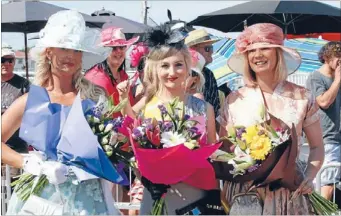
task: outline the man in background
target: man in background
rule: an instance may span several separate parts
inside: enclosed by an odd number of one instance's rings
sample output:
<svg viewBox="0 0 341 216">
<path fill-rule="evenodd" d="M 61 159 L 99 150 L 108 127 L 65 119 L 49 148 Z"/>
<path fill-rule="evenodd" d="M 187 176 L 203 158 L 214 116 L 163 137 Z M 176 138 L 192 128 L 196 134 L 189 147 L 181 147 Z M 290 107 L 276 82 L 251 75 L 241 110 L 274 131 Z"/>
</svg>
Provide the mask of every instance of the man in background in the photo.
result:
<svg viewBox="0 0 341 216">
<path fill-rule="evenodd" d="M 205 65 L 202 72 L 204 76 L 205 80 L 204 88 L 203 92 L 205 101 L 209 102 L 213 106 L 216 118 L 219 114 L 220 104 L 219 97 L 218 88 L 216 80 L 212 71 L 206 67 L 210 63 L 212 62 L 213 46 L 212 44 L 218 40 L 216 40 L 211 38 L 209 34 L 203 29 L 197 29 L 199 30 L 194 30 L 189 33 L 185 40 L 185 44 L 190 48 L 195 50 L 201 54 L 205 59 L 206 64 Z"/>
<path fill-rule="evenodd" d="M 341 42 L 329 42 L 320 49 L 319 54 L 319 60 L 323 65 L 309 76 L 307 82 L 307 88 L 311 90 L 320 108 L 321 124 L 323 132 L 323 139 L 325 150 L 325 157 L 323 165 L 327 165 L 333 162 L 341 162 L 341 129 L 340 125 L 341 105 Z M 340 182 L 340 168 L 328 168 L 322 173 L 321 178 L 322 187 L 321 190 L 321 195 L 327 199 L 331 200 L 334 190 L 334 184 Z"/>
<path fill-rule="evenodd" d="M 29 81 L 22 77 L 13 73 L 15 62 L 15 53 L 9 45 L 3 43 L 1 54 L 1 116 L 15 100 L 24 94 L 28 92 L 29 88 Z M 19 129 L 13 135 L 6 143 L 10 147 L 14 150 L 20 153 L 28 153 L 28 147 L 26 142 L 19 138 Z"/>
</svg>

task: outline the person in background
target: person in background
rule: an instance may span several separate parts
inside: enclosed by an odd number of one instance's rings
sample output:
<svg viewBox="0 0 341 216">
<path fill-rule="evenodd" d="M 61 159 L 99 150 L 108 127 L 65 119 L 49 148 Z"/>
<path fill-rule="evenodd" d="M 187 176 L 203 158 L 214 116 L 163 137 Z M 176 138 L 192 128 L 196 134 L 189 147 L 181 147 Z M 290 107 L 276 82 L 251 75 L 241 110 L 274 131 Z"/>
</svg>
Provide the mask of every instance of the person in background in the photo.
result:
<svg viewBox="0 0 341 216">
<path fill-rule="evenodd" d="M 3 42 L 1 54 L 2 55 L 1 60 L 1 116 L 5 112 L 14 101 L 21 96 L 29 91 L 30 84 L 28 80 L 18 75 L 13 73 L 15 62 L 15 53 L 12 48 L 12 47 L 4 43 Z M 8 146 L 17 152 L 22 153 L 28 153 L 28 147 L 25 141 L 22 140 L 19 136 L 19 128 L 9 139 L 7 142 Z"/>
<path fill-rule="evenodd" d="M 217 117 L 219 113 L 220 105 L 219 97 L 218 88 L 216 80 L 212 71 L 206 67 L 206 66 L 212 62 L 213 46 L 212 44 L 218 40 L 212 39 L 205 29 L 199 29 L 198 30 L 194 30 L 189 33 L 185 40 L 185 44 L 190 48 L 195 50 L 203 56 L 205 60 L 205 65 L 202 72 L 205 78 L 205 82 L 203 91 L 204 99 L 213 106 L 215 115 Z"/>
<path fill-rule="evenodd" d="M 133 49 L 130 53 L 131 65 L 132 67 L 136 68 L 136 72 L 133 79 L 133 83 L 131 83 L 131 91 L 133 99 L 133 104 L 136 104 L 143 96 L 145 87 L 143 86 L 144 70 L 145 63 L 146 57 L 149 51 L 148 47 L 144 44 L 143 43 L 139 43 L 135 45 Z"/>
<path fill-rule="evenodd" d="M 325 160 L 323 166 L 333 162 L 341 162 L 341 125 L 340 127 L 341 102 L 341 42 L 329 42 L 320 49 L 318 56 L 320 61 L 323 65 L 316 71 L 310 74 L 307 80 L 307 88 L 309 88 L 316 98 L 316 100 L 320 108 L 319 112 L 321 117 L 321 125 L 323 132 L 323 139 L 325 150 Z M 329 168 L 322 173 L 321 180 L 322 186 L 321 191 L 321 195 L 327 199 L 331 199 L 333 194 L 334 188 L 333 183 L 340 183 L 340 168 Z"/>
<path fill-rule="evenodd" d="M 138 41 L 139 37 L 136 37 L 129 40 L 126 40 L 125 36 L 121 28 L 110 26 L 102 30 L 101 35 L 101 42 L 98 46 L 109 47 L 112 49 L 106 60 L 95 65 L 91 68 L 85 73 L 85 78 L 93 83 L 102 87 L 106 90 L 107 94 L 112 96 L 114 101 L 115 105 L 119 103 L 119 96 L 116 87 L 117 84 L 128 79 L 129 78 L 125 70 L 125 60 L 126 52 L 127 48 Z M 118 117 L 122 114 L 118 113 L 114 113 L 113 118 Z M 131 94 L 129 98 L 132 103 L 133 100 Z"/>
<path fill-rule="evenodd" d="M 187 78 L 186 88 L 187 93 L 191 94 L 196 97 L 200 99 L 204 100 L 203 89 L 205 83 L 205 79 L 202 73 L 203 69 L 205 65 L 205 60 L 203 56 L 198 52 L 192 49 L 189 49 L 192 59 L 191 75 Z"/>
<path fill-rule="evenodd" d="M 128 75 L 125 70 L 125 62 L 126 52 L 129 47 L 130 46 L 138 41 L 140 37 L 135 37 L 127 40 L 121 28 L 119 28 L 112 26 L 108 26 L 101 31 L 101 42 L 99 46 L 111 48 L 111 51 L 106 59 L 106 60 L 95 65 L 91 68 L 85 73 L 85 78 L 95 84 L 104 88 L 107 94 L 112 96 L 115 105 L 119 103 L 119 95 L 116 87 L 118 83 L 129 79 Z M 117 202 L 122 201 L 129 201 L 128 193 L 129 189 L 123 186 L 119 185 L 117 187 L 114 185 L 112 193 Z M 135 101 L 130 93 L 129 100 L 132 104 Z M 122 115 L 119 113 L 114 113 L 113 119 Z M 124 169 L 128 175 L 129 170 L 126 166 Z"/>
</svg>

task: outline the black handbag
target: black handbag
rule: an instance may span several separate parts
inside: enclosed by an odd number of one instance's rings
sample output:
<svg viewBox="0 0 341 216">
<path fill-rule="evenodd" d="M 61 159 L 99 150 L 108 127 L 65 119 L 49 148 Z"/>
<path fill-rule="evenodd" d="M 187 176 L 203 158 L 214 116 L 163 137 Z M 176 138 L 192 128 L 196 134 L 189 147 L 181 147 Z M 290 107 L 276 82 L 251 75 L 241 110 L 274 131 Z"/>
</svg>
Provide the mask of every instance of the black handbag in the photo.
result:
<svg viewBox="0 0 341 216">
<path fill-rule="evenodd" d="M 220 195 L 221 191 L 219 190 L 209 190 L 208 192 L 207 190 L 205 197 L 185 207 L 176 210 L 176 215 L 226 215 L 221 202 Z"/>
</svg>

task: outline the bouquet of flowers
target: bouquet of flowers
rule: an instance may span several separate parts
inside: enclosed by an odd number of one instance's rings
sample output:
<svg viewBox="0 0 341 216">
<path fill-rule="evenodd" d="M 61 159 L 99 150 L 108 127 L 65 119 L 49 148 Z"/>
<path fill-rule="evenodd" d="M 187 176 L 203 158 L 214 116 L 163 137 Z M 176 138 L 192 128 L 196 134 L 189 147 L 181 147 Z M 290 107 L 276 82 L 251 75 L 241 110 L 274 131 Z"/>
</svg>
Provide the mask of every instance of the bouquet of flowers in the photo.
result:
<svg viewBox="0 0 341 216">
<path fill-rule="evenodd" d="M 129 135 L 138 165 L 138 168 L 142 176 L 141 182 L 150 192 L 154 201 L 153 208 L 151 214 L 156 215 L 164 214 L 164 197 L 170 185 L 183 182 L 198 188 L 209 190 L 215 188 L 216 184 L 215 176 L 213 168 L 207 159 L 215 150 L 219 148 L 220 144 L 207 144 L 207 140 L 205 130 L 205 118 L 202 116 L 192 117 L 185 114 L 185 110 L 184 104 L 177 99 L 166 105 L 159 105 L 158 107 L 161 113 L 161 120 L 149 119 L 145 119 L 141 116 L 134 120 L 126 118 L 123 128 L 127 128 L 126 135 Z"/>
<path fill-rule="evenodd" d="M 297 145 L 297 137 L 294 125 L 290 129 L 284 122 L 268 113 L 270 117 L 270 121 L 265 121 L 265 108 L 264 105 L 261 109 L 260 115 L 264 121 L 247 127 L 243 126 L 227 126 L 228 136 L 223 138 L 230 143 L 231 148 L 227 151 L 218 150 L 211 156 L 211 160 L 218 161 L 214 166 L 218 169 L 222 167 L 220 162 L 226 163 L 230 166 L 225 166 L 222 178 L 234 182 L 240 182 L 253 181 L 253 185 L 249 190 L 255 187 L 263 186 L 269 184 L 270 189 L 274 190 L 281 186 L 285 187 L 293 191 L 297 189 L 299 185 L 298 183 L 302 181 L 303 176 L 298 174 L 296 169 Z M 337 206 L 333 203 L 325 199 L 314 191 L 309 197 L 316 212 L 322 215 L 329 215 L 337 212 Z M 275 128 L 272 125 L 276 122 L 279 127 Z"/>
<path fill-rule="evenodd" d="M 111 97 L 106 100 L 100 100 L 97 105 L 89 109 L 85 114 L 88 122 L 93 132 L 96 136 L 103 150 L 113 164 L 123 163 L 130 166 L 134 166 L 134 157 L 133 152 L 129 144 L 128 138 L 119 132 L 119 128 L 122 127 L 123 119 L 121 117 L 113 119 L 112 114 L 119 112 L 123 108 L 127 102 L 127 99 L 123 100 L 116 106 L 115 106 Z"/>
<path fill-rule="evenodd" d="M 81 99 L 77 97 L 71 109 L 68 117 L 64 125 L 63 131 L 59 142 L 56 147 L 59 161 L 63 164 L 75 167 L 75 173 L 78 168 L 87 171 L 89 176 L 94 175 L 115 182 L 123 184 L 128 184 L 127 178 L 123 171 L 114 167 L 121 162 L 130 165 L 133 157 L 133 152 L 129 145 L 128 139 L 118 132 L 118 128 L 122 125 L 123 118 L 112 119 L 112 114 L 120 111 L 127 101 L 123 100 L 119 104 L 115 106 L 111 98 L 100 98 L 97 104 L 91 103 L 91 105 L 83 114 Z M 49 182 L 47 176 L 43 174 L 39 176 L 35 176 L 26 172 L 17 180 L 10 185 L 15 186 L 14 190 L 20 199 L 25 201 L 29 198 L 31 194 L 39 195 Z M 82 150 L 82 144 L 84 144 L 88 149 Z M 68 128 L 74 128 L 78 124 L 77 131 Z M 36 136 L 44 136 L 45 132 Z M 88 177 L 84 177 L 79 180 L 84 180 Z"/>
</svg>

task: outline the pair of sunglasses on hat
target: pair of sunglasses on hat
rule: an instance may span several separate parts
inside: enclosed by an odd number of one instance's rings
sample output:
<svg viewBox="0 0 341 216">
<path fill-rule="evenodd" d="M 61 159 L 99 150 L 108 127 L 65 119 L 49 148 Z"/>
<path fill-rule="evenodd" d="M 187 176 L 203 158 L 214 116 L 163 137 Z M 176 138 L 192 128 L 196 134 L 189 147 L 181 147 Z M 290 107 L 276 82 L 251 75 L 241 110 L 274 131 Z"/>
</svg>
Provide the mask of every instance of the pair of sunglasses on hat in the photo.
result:
<svg viewBox="0 0 341 216">
<path fill-rule="evenodd" d="M 2 57 L 1 59 L 1 63 L 3 64 L 7 62 L 9 63 L 13 63 L 14 62 L 14 58 L 6 58 Z"/>
</svg>

